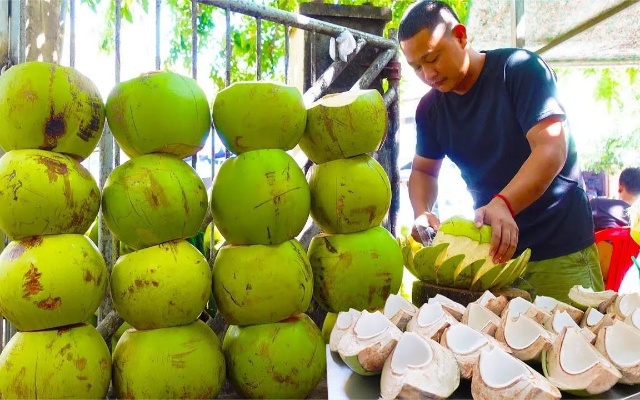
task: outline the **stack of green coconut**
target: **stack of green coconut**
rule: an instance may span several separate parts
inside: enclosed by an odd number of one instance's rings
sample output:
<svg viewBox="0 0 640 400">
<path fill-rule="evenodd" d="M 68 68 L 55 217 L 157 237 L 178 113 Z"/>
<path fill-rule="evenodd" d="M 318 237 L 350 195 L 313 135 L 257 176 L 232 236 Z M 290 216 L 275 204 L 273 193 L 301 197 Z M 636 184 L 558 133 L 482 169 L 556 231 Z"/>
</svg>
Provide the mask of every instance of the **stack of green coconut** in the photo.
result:
<svg viewBox="0 0 640 400">
<path fill-rule="evenodd" d="M 115 309 L 132 328 L 123 333 L 113 352 L 113 384 L 117 398 L 212 398 L 218 395 L 224 382 L 225 366 L 219 339 L 207 325 L 198 319 L 211 294 L 211 270 L 202 253 L 185 239 L 197 234 L 206 214 L 208 200 L 204 184 L 197 174 L 183 159 L 201 150 L 210 130 L 211 118 L 206 95 L 193 79 L 169 72 L 154 72 L 116 85 L 109 95 L 106 106 L 107 122 L 117 142 L 130 159 L 112 171 L 105 183 L 102 199 L 102 210 L 106 224 L 114 236 L 134 251 L 118 258 L 111 274 L 111 294 Z"/>
<path fill-rule="evenodd" d="M 390 294 L 396 294 L 400 287 L 403 270 L 403 260 L 400 248 L 392 235 L 380 225 L 387 213 L 391 202 L 391 190 L 389 180 L 382 166 L 367 153 L 376 151 L 383 140 L 387 125 L 387 112 L 381 94 L 375 90 L 360 90 L 328 95 L 309 106 L 306 130 L 300 142 L 300 147 L 315 164 L 309 179 L 311 195 L 311 215 L 323 232 L 312 239 L 308 253 L 314 276 L 314 298 L 330 312 L 335 313 L 353 308 L 359 310 L 374 310 L 382 308 Z"/>
<path fill-rule="evenodd" d="M 211 210 L 214 222 L 227 243 L 218 252 L 213 265 L 213 293 L 219 312 L 230 325 L 225 335 L 223 343 L 228 379 L 236 392 L 244 398 L 306 398 L 326 374 L 325 347 L 320 330 L 305 313 L 312 299 L 313 283 L 312 270 L 305 250 L 296 239 L 308 220 L 310 203 L 310 191 L 304 173 L 287 151 L 295 147 L 304 131 L 307 117 L 301 94 L 297 88 L 269 82 L 238 82 L 219 92 L 213 104 L 213 120 L 217 132 L 226 147 L 237 155 L 223 163 L 212 185 Z"/>
<path fill-rule="evenodd" d="M 95 85 L 87 78 L 74 69 L 41 62 L 31 62 L 14 66 L 0 77 L 0 145 L 6 153 L 0 160 L 0 228 L 12 240 L 0 255 L 0 312 L 19 332 L 14 335 L 0 355 L 0 398 L 105 398 L 111 377 L 111 355 L 102 337 L 92 325 L 87 323 L 102 302 L 107 291 L 108 275 L 104 259 L 93 243 L 83 234 L 95 218 L 100 208 L 100 192 L 93 176 L 79 163 L 92 153 L 101 135 L 105 116 L 104 103 Z"/>
</svg>

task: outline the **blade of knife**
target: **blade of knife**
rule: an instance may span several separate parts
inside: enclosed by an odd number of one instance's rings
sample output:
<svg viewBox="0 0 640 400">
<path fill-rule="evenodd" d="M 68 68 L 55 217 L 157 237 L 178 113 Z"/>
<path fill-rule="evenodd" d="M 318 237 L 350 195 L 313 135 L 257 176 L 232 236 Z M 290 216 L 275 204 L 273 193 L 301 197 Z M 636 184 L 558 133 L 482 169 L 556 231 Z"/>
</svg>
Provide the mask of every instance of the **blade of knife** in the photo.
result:
<svg viewBox="0 0 640 400">
<path fill-rule="evenodd" d="M 430 226 L 425 226 L 420 224 L 416 224 L 416 229 L 421 239 L 423 245 L 426 246 L 431 246 L 436 233 L 434 229 Z"/>
</svg>

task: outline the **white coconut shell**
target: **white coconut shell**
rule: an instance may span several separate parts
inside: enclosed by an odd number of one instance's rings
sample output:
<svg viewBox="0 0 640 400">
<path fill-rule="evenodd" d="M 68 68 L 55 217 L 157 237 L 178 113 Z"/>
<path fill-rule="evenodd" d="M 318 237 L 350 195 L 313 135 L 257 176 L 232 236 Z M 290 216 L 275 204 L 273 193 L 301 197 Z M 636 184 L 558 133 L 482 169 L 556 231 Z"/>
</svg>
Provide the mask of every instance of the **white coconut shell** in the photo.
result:
<svg viewBox="0 0 640 400">
<path fill-rule="evenodd" d="M 402 296 L 394 294 L 390 294 L 385 303 L 383 314 L 402 331 L 404 331 L 408 322 L 417 314 L 418 308 Z"/>
<path fill-rule="evenodd" d="M 488 290 L 486 290 L 481 297 L 476 300 L 475 302 L 485 307 L 497 315 L 500 316 L 505 307 L 508 305 L 509 301 L 506 297 L 502 295 L 496 296 Z"/>
<path fill-rule="evenodd" d="M 444 311 L 442 304 L 443 303 L 435 302 L 430 304 L 426 303 L 421 306 L 415 317 L 408 322 L 406 327 L 406 331 L 413 332 L 425 338 L 428 338 L 439 342 L 442 332 L 450 326 L 459 323 L 452 315 Z"/>
<path fill-rule="evenodd" d="M 625 318 L 624 322 L 638 329 L 640 329 L 640 307 L 634 310 L 630 315 Z"/>
<path fill-rule="evenodd" d="M 341 339 L 349 330 L 356 322 L 360 316 L 361 312 L 357 310 L 353 309 L 349 309 L 349 311 L 339 312 L 335 323 L 330 335 L 329 346 L 331 351 L 336 352 L 338 351 L 338 344 Z"/>
<path fill-rule="evenodd" d="M 601 328 L 611 325 L 618 315 L 614 314 L 603 314 L 596 309 L 589 307 L 586 311 L 579 325 L 582 328 L 587 328 L 597 335 L 597 334 Z"/>
<path fill-rule="evenodd" d="M 548 296 L 537 295 L 533 303 L 533 304 L 546 311 L 553 314 L 557 311 L 566 311 L 576 323 L 580 322 L 585 312 L 573 306 Z"/>
<path fill-rule="evenodd" d="M 561 311 L 557 310 L 553 315 L 553 319 L 545 325 L 545 328 L 552 332 L 556 334 L 560 334 L 564 328 L 570 327 L 579 329 L 580 332 L 587 341 L 591 343 L 595 342 L 596 336 L 589 328 L 585 327 L 581 328 L 575 321 L 567 311 Z"/>
<path fill-rule="evenodd" d="M 607 306 L 606 310 L 606 314 L 614 314 L 618 316 L 622 320 L 626 319 L 636 308 L 640 307 L 640 293 L 630 293 L 628 294 L 619 294 L 612 303 Z"/>
<path fill-rule="evenodd" d="M 551 313 L 544 310 L 521 297 L 516 297 L 510 301 L 508 305 L 502 312 L 501 317 L 504 317 L 505 314 L 509 312 L 512 316 L 516 316 L 520 314 L 525 314 L 537 323 L 541 325 L 545 325 L 551 321 L 553 317 Z"/>
<path fill-rule="evenodd" d="M 547 330 L 525 313 L 515 316 L 508 311 L 502 318 L 500 325 L 496 331 L 495 338 L 510 348 L 516 358 L 524 361 L 535 360 L 539 359 L 542 352 L 550 347 L 555 335 Z"/>
<path fill-rule="evenodd" d="M 412 332 L 404 332 L 392 354 L 385 362 L 380 380 L 381 394 L 381 399 L 412 398 L 447 398 L 459 387 L 460 375 L 457 362 L 452 352 L 432 340 L 423 338 Z"/>
<path fill-rule="evenodd" d="M 561 399 L 561 392 L 542 375 L 522 361 L 497 348 L 486 348 L 482 349 L 478 362 L 474 364 L 473 375 L 471 383 L 471 393 L 474 400 L 517 399 Z"/>
<path fill-rule="evenodd" d="M 468 325 L 472 328 L 481 332 L 486 333 L 491 336 L 494 336 L 497 329 L 501 322 L 501 319 L 494 313 L 482 305 L 475 303 L 469 303 L 461 319 L 461 322 Z"/>
<path fill-rule="evenodd" d="M 640 383 L 640 345 L 640 330 L 633 327 L 618 320 L 615 320 L 612 325 L 602 328 L 598 333 L 595 346 L 622 374 L 621 383 L 630 384 L 636 384 Z"/>
<path fill-rule="evenodd" d="M 439 294 L 435 294 L 437 295 L 433 297 L 428 299 L 427 303 L 432 304 L 430 303 L 438 302 L 442 304 L 443 309 L 451 315 L 457 320 L 460 321 L 465 311 L 465 307 L 461 304 L 454 301 L 445 296 Z"/>
</svg>

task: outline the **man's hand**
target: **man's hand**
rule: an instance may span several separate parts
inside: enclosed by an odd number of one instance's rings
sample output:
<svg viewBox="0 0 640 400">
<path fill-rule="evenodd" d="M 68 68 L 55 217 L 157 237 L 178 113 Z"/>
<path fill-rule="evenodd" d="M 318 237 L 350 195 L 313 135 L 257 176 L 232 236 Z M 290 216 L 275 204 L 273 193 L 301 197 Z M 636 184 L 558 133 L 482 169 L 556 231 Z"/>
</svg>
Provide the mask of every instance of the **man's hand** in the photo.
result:
<svg viewBox="0 0 640 400">
<path fill-rule="evenodd" d="M 440 226 L 440 221 L 438 217 L 434 214 L 429 212 L 424 212 L 416 217 L 415 221 L 412 228 L 411 235 L 417 242 L 424 244 L 420 235 L 416 228 L 418 224 L 420 224 L 426 227 L 431 227 L 437 232 Z"/>
<path fill-rule="evenodd" d="M 484 224 L 492 226 L 492 235 L 489 254 L 492 258 L 494 263 L 502 263 L 511 259 L 515 253 L 518 241 L 519 229 L 506 203 L 501 198 L 494 198 L 491 202 L 475 211 L 475 223 L 479 228 Z"/>
</svg>

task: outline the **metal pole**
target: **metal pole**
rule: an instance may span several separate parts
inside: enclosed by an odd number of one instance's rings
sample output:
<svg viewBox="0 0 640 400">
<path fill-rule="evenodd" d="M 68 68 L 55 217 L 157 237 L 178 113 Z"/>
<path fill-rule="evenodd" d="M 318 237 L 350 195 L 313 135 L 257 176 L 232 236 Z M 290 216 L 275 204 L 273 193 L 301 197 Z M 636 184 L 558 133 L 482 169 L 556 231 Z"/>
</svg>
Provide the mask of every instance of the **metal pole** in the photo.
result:
<svg viewBox="0 0 640 400">
<path fill-rule="evenodd" d="M 261 81 L 261 74 L 262 46 L 262 21 L 260 18 L 256 18 L 256 80 Z"/>
<path fill-rule="evenodd" d="M 378 56 L 356 83 L 353 85 L 351 90 L 364 89 L 368 88 L 375 79 L 380 73 L 387 65 L 396 55 L 397 50 L 395 48 L 386 50 L 378 55 Z"/>
<path fill-rule="evenodd" d="M 75 67 L 76 49 L 76 27 L 75 23 L 76 5 L 76 0 L 70 0 L 69 6 L 70 22 L 70 67 Z"/>
<path fill-rule="evenodd" d="M 198 8 L 198 4 L 196 0 L 191 0 L 191 9 L 192 49 L 192 67 L 191 65 L 193 79 L 197 81 L 197 76 L 198 72 L 197 67 L 198 57 L 197 59 L 198 49 L 198 35 L 197 28 Z M 191 155 L 191 166 L 195 169 L 197 165 L 197 154 Z"/>
<path fill-rule="evenodd" d="M 155 29 L 155 66 L 156 70 L 161 70 L 161 49 L 160 45 L 161 27 L 161 0 L 156 0 L 155 9 L 156 26 Z"/>
</svg>

